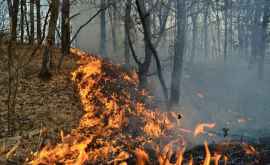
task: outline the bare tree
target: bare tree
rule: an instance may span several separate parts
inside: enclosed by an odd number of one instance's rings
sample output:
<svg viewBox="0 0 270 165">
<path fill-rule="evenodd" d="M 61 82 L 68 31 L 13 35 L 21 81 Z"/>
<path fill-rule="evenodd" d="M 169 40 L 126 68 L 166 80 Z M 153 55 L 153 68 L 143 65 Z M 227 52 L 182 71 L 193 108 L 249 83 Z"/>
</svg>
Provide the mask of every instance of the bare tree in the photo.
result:
<svg viewBox="0 0 270 165">
<path fill-rule="evenodd" d="M 45 46 L 43 54 L 42 66 L 39 75 L 39 77 L 43 79 L 49 79 L 51 76 L 50 70 L 51 56 L 51 51 L 54 41 L 55 36 L 54 36 L 56 29 L 58 17 L 59 11 L 58 12 L 60 3 L 59 0 L 51 0 L 50 5 L 51 14 L 50 17 L 49 26 L 47 35 L 46 40 Z"/>
<path fill-rule="evenodd" d="M 168 102 L 168 94 L 166 84 L 162 74 L 162 70 L 160 61 L 158 55 L 158 54 L 152 42 L 151 37 L 151 27 L 150 25 L 151 21 L 149 15 L 146 10 L 145 4 L 143 0 L 136 0 L 136 4 L 140 19 L 142 24 L 143 30 L 144 39 L 145 49 L 145 61 L 139 65 L 139 71 L 140 87 L 142 88 L 146 87 L 147 83 L 147 75 L 151 62 L 152 54 L 154 57 L 157 69 L 157 74 L 161 84 L 165 100 Z"/>
<path fill-rule="evenodd" d="M 8 130 L 10 135 L 13 135 L 14 131 L 14 123 L 15 109 L 16 97 L 18 80 L 17 73 L 16 69 L 14 65 L 14 58 L 16 51 L 15 46 L 17 38 L 17 25 L 19 5 L 19 1 L 17 0 L 8 0 L 7 3 L 8 1 L 9 16 L 11 21 L 10 24 L 10 35 L 11 33 L 10 40 L 8 46 L 8 76 L 9 80 L 8 87 L 8 117 L 7 115 L 8 121 Z"/>
</svg>

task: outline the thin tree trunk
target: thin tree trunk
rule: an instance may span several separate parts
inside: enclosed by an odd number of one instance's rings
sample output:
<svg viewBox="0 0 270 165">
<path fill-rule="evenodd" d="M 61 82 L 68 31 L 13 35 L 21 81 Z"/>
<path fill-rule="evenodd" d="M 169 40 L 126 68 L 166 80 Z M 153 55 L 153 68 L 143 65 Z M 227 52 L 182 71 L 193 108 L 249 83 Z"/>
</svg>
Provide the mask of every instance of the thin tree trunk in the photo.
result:
<svg viewBox="0 0 270 165">
<path fill-rule="evenodd" d="M 102 10 L 100 16 L 100 54 L 105 57 L 107 57 L 107 43 L 106 39 L 107 41 L 106 20 L 106 10 Z M 100 8 L 105 8 L 106 4 L 105 0 L 101 0 Z"/>
<path fill-rule="evenodd" d="M 224 34 L 225 32 L 224 37 L 224 63 L 228 62 L 227 61 L 227 53 L 228 37 L 228 0 L 225 0 L 224 13 L 224 24 L 225 30 Z"/>
<path fill-rule="evenodd" d="M 233 38 L 233 34 L 234 36 L 233 31 L 233 2 L 234 1 L 230 0 L 230 24 L 229 28 L 230 34 L 229 38 L 230 44 L 229 49 L 229 53 L 232 57 L 233 51 L 233 41 L 234 43 Z"/>
<path fill-rule="evenodd" d="M 40 6 L 41 8 L 40 4 L 40 0 L 35 0 L 36 8 L 36 15 L 37 21 L 36 19 L 37 23 L 36 21 L 37 31 L 37 39 L 38 43 L 40 42 L 42 37 L 41 22 L 41 11 Z"/>
<path fill-rule="evenodd" d="M 20 9 L 20 15 L 21 13 L 20 18 L 20 39 L 21 45 L 24 41 L 24 17 L 25 13 L 24 10 L 25 0 L 21 0 Z"/>
<path fill-rule="evenodd" d="M 198 31 L 197 26 L 197 15 L 198 14 L 194 15 L 190 18 L 192 18 L 192 43 L 191 54 L 190 63 L 190 67 L 192 67 L 194 62 L 195 54 L 196 56 L 197 46 Z"/>
<path fill-rule="evenodd" d="M 29 42 L 30 38 L 30 32 L 29 23 L 27 17 L 27 6 L 25 2 L 24 7 L 24 12 L 25 10 L 24 15 L 24 17 L 26 30 L 27 36 L 29 38 L 27 38 Z M 26 3 L 26 0 L 25 1 Z"/>
<path fill-rule="evenodd" d="M 34 16 L 34 0 L 30 0 L 30 40 L 29 41 L 31 45 L 34 41 L 35 31 L 35 27 L 34 23 L 35 25 Z"/>
<path fill-rule="evenodd" d="M 216 5 L 216 14 L 217 26 L 216 24 L 217 30 L 217 42 L 218 46 L 217 44 L 218 48 L 218 52 L 217 56 L 220 56 L 221 52 L 221 34 L 220 36 L 221 32 L 220 27 L 221 22 L 220 24 L 221 20 L 220 22 L 219 9 L 219 4 L 217 0 Z"/>
<path fill-rule="evenodd" d="M 208 16 L 209 10 L 209 6 L 208 2 L 209 4 L 208 0 L 205 5 L 204 18 L 203 25 L 204 23 L 204 53 L 205 57 L 209 57 L 209 53 L 208 46 L 209 46 L 208 39 Z"/>
</svg>

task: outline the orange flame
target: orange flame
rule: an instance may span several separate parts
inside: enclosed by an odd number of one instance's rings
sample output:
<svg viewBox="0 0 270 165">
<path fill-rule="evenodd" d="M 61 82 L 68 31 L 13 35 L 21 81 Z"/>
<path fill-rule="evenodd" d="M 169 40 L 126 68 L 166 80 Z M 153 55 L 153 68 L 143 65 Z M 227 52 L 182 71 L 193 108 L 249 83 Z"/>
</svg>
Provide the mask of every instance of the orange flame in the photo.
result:
<svg viewBox="0 0 270 165">
<path fill-rule="evenodd" d="M 149 163 L 149 158 L 147 153 L 143 150 L 139 148 L 136 148 L 135 153 L 137 161 L 137 165 L 147 165 L 145 164 Z"/>
<path fill-rule="evenodd" d="M 203 165 L 210 165 L 211 158 L 211 154 L 209 150 L 208 143 L 205 141 L 204 143 L 206 155 L 205 158 Z"/>
<path fill-rule="evenodd" d="M 256 149 L 252 146 L 248 144 L 243 144 L 243 148 L 246 154 L 249 155 L 256 155 L 257 153 Z"/>
<path fill-rule="evenodd" d="M 211 128 L 211 129 L 215 127 L 217 125 L 214 123 L 209 123 L 211 124 L 205 123 L 201 123 L 203 124 L 198 124 L 195 129 L 194 132 L 194 136 L 197 137 L 199 135 L 204 133 L 205 132 L 205 128 Z"/>
</svg>

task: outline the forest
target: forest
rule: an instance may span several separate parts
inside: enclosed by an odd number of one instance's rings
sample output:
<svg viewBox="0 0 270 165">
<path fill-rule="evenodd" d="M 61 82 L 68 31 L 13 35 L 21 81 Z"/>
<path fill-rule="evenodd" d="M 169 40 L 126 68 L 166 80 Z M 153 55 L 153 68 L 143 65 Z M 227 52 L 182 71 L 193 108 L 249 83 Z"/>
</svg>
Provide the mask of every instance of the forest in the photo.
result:
<svg viewBox="0 0 270 165">
<path fill-rule="evenodd" d="M 133 165 L 270 165 L 270 13 L 270 0 L 264 0 L 0 0 L 0 165 Z"/>
</svg>

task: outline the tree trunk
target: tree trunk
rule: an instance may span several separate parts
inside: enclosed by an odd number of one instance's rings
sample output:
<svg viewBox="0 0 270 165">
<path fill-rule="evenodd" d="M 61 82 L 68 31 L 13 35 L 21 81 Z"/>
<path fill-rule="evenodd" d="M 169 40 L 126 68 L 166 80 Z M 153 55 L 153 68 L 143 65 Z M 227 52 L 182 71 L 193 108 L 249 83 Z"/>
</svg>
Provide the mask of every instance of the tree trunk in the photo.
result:
<svg viewBox="0 0 270 165">
<path fill-rule="evenodd" d="M 125 44 L 124 50 L 125 64 L 130 65 L 130 53 L 128 37 L 130 28 L 131 28 L 131 10 L 132 0 L 127 0 L 126 4 L 125 17 L 125 35 L 124 46 Z"/>
<path fill-rule="evenodd" d="M 218 53 L 217 56 L 220 56 L 221 52 L 221 32 L 220 28 L 221 30 L 220 26 L 221 22 L 220 24 L 221 20 L 220 22 L 219 9 L 219 1 L 217 0 L 216 3 L 216 14 L 217 26 L 216 24 L 217 30 L 217 42 L 218 46 L 217 44 L 218 49 Z"/>
<path fill-rule="evenodd" d="M 266 51 L 267 37 L 268 35 L 267 30 L 268 26 L 270 19 L 269 21 L 270 15 L 270 8 L 269 10 L 270 5 L 268 1 L 266 0 L 264 1 L 265 5 L 264 8 L 264 12 L 262 24 L 261 35 L 261 50 L 259 62 L 258 67 L 258 75 L 260 80 L 262 80 L 264 77 L 264 62 Z"/>
<path fill-rule="evenodd" d="M 53 44 L 54 36 L 56 29 L 58 17 L 59 11 L 59 0 L 51 0 L 50 4 L 51 14 L 50 18 L 48 31 L 46 39 L 45 49 L 43 55 L 42 66 L 39 75 L 40 78 L 45 80 L 50 78 L 51 76 L 50 71 L 49 73 L 50 68 L 51 58 L 51 51 Z"/>
<path fill-rule="evenodd" d="M 30 44 L 33 44 L 34 40 L 35 32 L 35 27 L 34 23 L 35 25 L 34 16 L 34 0 L 30 0 L 30 38 L 29 40 Z"/>
<path fill-rule="evenodd" d="M 204 18 L 203 25 L 204 23 L 204 53 L 205 57 L 209 57 L 208 44 L 209 46 L 208 39 L 208 20 L 209 6 L 209 2 L 207 1 L 205 5 Z"/>
<path fill-rule="evenodd" d="M 176 2 L 176 25 L 177 30 L 175 46 L 175 53 L 173 59 L 174 62 L 173 67 L 171 84 L 171 88 L 170 105 L 171 106 L 179 104 L 181 92 L 180 86 L 181 84 L 181 80 L 183 64 L 184 51 L 185 45 L 185 33 L 186 21 L 185 0 L 180 0 Z"/>
<path fill-rule="evenodd" d="M 257 62 L 257 58 L 260 53 L 261 49 L 260 51 L 259 41 L 260 42 L 261 31 L 260 27 L 261 29 L 260 21 L 262 12 L 261 11 L 261 5 L 256 2 L 255 3 L 255 14 L 253 19 L 251 39 L 251 56 L 249 60 L 249 69 L 251 69 L 253 64 Z"/>
<path fill-rule="evenodd" d="M 152 55 L 154 56 L 155 62 L 156 64 L 158 77 L 160 81 L 162 88 L 165 100 L 166 100 L 166 103 L 168 103 L 168 94 L 166 85 L 162 73 L 161 66 L 157 51 L 156 50 L 152 42 L 151 37 L 151 26 L 150 28 L 151 23 L 150 16 L 146 10 L 145 4 L 143 0 L 136 0 L 136 4 L 137 8 L 139 14 L 143 29 L 144 40 L 145 46 L 145 60 L 143 63 L 139 65 L 139 74 L 140 84 L 140 88 L 143 88 L 147 86 L 147 75 L 151 62 Z"/>
<path fill-rule="evenodd" d="M 107 33 L 106 28 L 107 30 L 106 25 L 106 10 L 102 10 L 100 16 L 100 54 L 105 57 L 107 57 Z M 106 7 L 106 4 L 105 0 L 101 0 L 100 9 L 101 7 L 101 9 Z"/>
<path fill-rule="evenodd" d="M 16 97 L 18 81 L 16 74 L 17 73 L 14 67 L 14 61 L 15 50 L 13 50 L 17 47 L 14 47 L 16 43 L 17 37 L 17 25 L 18 17 L 17 19 L 19 7 L 19 0 L 15 0 L 11 1 L 8 1 L 9 16 L 11 21 L 10 24 L 10 33 L 11 35 L 10 40 L 8 46 L 8 114 L 7 118 L 8 122 L 8 130 L 11 137 L 14 133 L 14 125 L 15 109 Z"/>
<path fill-rule="evenodd" d="M 150 43 L 146 40 L 151 40 L 152 35 L 151 32 L 151 20 L 150 15 L 146 15 L 147 12 L 146 11 L 145 1 L 143 0 L 138 0 L 137 3 L 138 8 L 140 8 L 142 17 L 145 24 L 144 34 L 145 54 L 145 59 L 143 63 L 139 66 L 139 72 L 140 88 L 142 88 L 142 89 L 147 87 L 147 75 L 149 71 L 150 66 L 152 59 L 152 52 L 150 48 Z"/>
<path fill-rule="evenodd" d="M 20 9 L 20 15 L 21 13 L 20 18 L 20 41 L 22 45 L 24 41 L 24 19 L 25 11 L 24 10 L 25 0 L 21 0 Z"/>
<path fill-rule="evenodd" d="M 192 46 L 191 51 L 190 66 L 188 67 L 192 67 L 194 62 L 195 54 L 196 56 L 197 46 L 198 31 L 197 26 L 197 19 L 198 15 L 196 14 L 191 17 L 192 19 Z"/>
<path fill-rule="evenodd" d="M 113 3 L 111 17 L 111 24 L 112 40 L 113 52 L 116 52 L 117 50 L 117 37 L 116 33 L 117 23 L 117 15 L 116 17 L 117 8 L 116 3 Z"/>
<path fill-rule="evenodd" d="M 62 32 L 61 47 L 62 53 L 59 61 L 58 68 L 60 68 L 62 64 L 64 57 L 69 54 L 70 44 L 70 19 L 69 21 L 70 13 L 70 4 L 69 0 L 63 0 L 62 5 L 62 20 L 61 24 Z"/>
<path fill-rule="evenodd" d="M 26 30 L 27 36 L 29 38 L 27 38 L 29 42 L 30 38 L 30 32 L 29 23 L 27 17 L 28 14 L 27 13 L 28 9 L 27 11 L 27 7 L 26 0 L 25 0 L 24 7 L 24 12 L 25 10 L 24 14 L 24 18 Z"/>
<path fill-rule="evenodd" d="M 224 37 L 224 65 L 227 61 L 227 53 L 228 37 L 228 0 L 225 0 L 224 11 L 224 24 L 225 30 L 224 34 L 225 32 Z"/>
<path fill-rule="evenodd" d="M 40 4 L 40 0 L 35 0 L 36 8 L 36 15 L 37 21 L 36 19 L 37 23 L 36 21 L 37 31 L 37 39 L 38 43 L 41 42 L 42 35 L 41 24 L 41 15 L 40 6 L 41 8 Z"/>
<path fill-rule="evenodd" d="M 234 36 L 233 31 L 233 2 L 234 1 L 230 0 L 230 24 L 229 29 L 230 33 L 229 40 L 230 44 L 229 49 L 229 53 L 232 57 L 233 53 L 233 41 L 234 43 L 233 38 L 233 34 Z"/>
</svg>

